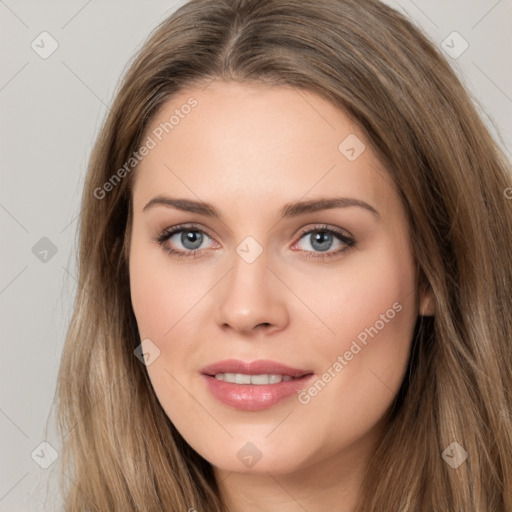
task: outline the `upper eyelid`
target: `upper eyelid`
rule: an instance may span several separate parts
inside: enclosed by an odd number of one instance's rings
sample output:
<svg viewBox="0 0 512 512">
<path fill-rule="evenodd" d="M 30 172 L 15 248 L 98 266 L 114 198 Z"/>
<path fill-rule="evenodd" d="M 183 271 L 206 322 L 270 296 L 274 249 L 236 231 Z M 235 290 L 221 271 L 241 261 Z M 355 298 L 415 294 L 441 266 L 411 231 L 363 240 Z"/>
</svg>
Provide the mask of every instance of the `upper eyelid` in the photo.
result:
<svg viewBox="0 0 512 512">
<path fill-rule="evenodd" d="M 192 225 L 186 224 L 184 225 L 179 225 L 163 230 L 161 236 L 169 235 L 169 237 L 179 232 L 188 230 L 191 231 L 197 231 L 205 234 L 215 241 L 215 237 L 210 234 L 206 228 L 201 227 L 197 225 Z"/>
<path fill-rule="evenodd" d="M 341 228 L 337 228 L 331 227 L 325 224 L 318 224 L 316 227 L 312 226 L 301 229 L 298 235 L 300 237 L 313 231 L 324 231 L 331 232 L 340 236 L 347 238 L 354 239 L 353 235 L 345 229 Z"/>
</svg>

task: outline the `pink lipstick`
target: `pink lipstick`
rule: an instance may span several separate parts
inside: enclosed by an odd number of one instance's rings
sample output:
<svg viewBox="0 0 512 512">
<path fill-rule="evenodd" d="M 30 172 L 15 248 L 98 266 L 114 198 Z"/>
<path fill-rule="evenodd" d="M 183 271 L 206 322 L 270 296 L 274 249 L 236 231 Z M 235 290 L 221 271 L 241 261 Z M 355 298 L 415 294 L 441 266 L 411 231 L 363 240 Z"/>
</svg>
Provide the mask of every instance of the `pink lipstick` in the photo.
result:
<svg viewBox="0 0 512 512">
<path fill-rule="evenodd" d="M 248 363 L 240 360 L 229 359 L 206 366 L 201 371 L 209 392 L 218 400 L 227 405 L 238 409 L 254 411 L 266 409 L 299 392 L 307 386 L 314 374 L 311 370 L 294 368 L 269 360 L 259 360 Z"/>
</svg>

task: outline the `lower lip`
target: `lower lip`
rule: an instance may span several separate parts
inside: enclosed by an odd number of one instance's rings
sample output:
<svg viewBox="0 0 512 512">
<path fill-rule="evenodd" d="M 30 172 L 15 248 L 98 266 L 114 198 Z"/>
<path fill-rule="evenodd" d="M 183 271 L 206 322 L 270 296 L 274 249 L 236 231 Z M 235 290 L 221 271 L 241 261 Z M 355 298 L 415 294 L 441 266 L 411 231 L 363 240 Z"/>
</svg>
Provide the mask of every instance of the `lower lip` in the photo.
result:
<svg viewBox="0 0 512 512">
<path fill-rule="evenodd" d="M 314 374 L 309 374 L 299 378 L 275 384 L 264 385 L 236 384 L 219 380 L 212 376 L 207 375 L 203 375 L 209 390 L 213 396 L 223 403 L 227 405 L 238 409 L 256 411 L 266 409 L 298 393 L 307 386 Z"/>
</svg>

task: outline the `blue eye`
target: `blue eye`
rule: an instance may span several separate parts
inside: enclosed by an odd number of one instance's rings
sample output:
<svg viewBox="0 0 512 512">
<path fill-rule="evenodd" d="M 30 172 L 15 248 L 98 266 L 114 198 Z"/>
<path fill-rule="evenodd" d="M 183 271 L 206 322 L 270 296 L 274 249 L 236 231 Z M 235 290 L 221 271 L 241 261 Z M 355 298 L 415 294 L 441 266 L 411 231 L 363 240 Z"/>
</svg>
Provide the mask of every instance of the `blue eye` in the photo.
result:
<svg viewBox="0 0 512 512">
<path fill-rule="evenodd" d="M 156 240 L 168 253 L 180 257 L 194 256 L 206 239 L 210 237 L 202 230 L 195 227 L 189 227 L 177 226 L 169 230 L 164 231 Z M 185 250 L 179 249 L 177 250 L 170 247 L 165 243 L 168 241 L 173 241 L 173 245 L 178 242 L 181 243 Z M 172 240 L 175 236 L 177 240 Z"/>
<path fill-rule="evenodd" d="M 316 251 L 324 252 L 332 248 L 333 244 L 337 241 L 343 243 L 348 243 L 348 240 L 346 238 L 342 240 L 340 236 L 336 233 L 324 229 L 322 230 L 317 230 L 309 231 L 300 238 L 309 241 L 309 245 Z"/>
<path fill-rule="evenodd" d="M 296 245 L 298 245 L 302 239 L 306 240 L 313 251 L 308 250 L 302 251 L 307 253 L 306 257 L 326 259 L 333 257 L 355 245 L 355 240 L 350 236 L 335 229 L 324 226 L 320 226 L 309 230 L 302 233 L 300 238 Z M 328 252 L 337 241 L 339 248 L 337 250 Z"/>
<path fill-rule="evenodd" d="M 186 249 L 193 250 L 199 249 L 203 242 L 205 237 L 203 233 L 198 231 L 192 230 L 182 230 L 174 233 L 173 237 L 174 236 L 179 233 L 181 233 L 179 240 L 180 242 Z"/>
</svg>

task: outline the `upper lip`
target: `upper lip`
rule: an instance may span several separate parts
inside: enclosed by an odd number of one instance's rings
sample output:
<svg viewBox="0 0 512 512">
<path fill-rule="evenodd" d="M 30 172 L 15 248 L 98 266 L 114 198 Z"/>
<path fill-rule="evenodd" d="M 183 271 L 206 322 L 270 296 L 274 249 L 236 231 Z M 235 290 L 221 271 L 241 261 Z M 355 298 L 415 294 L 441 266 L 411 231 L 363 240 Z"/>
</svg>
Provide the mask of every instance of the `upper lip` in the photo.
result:
<svg viewBox="0 0 512 512">
<path fill-rule="evenodd" d="M 212 376 L 221 373 L 235 373 L 251 375 L 271 374 L 280 375 L 285 375 L 293 377 L 300 377 L 314 372 L 310 370 L 306 370 L 290 367 L 275 361 L 269 360 L 258 360 L 251 362 L 246 362 L 234 359 L 229 359 L 214 363 L 203 368 L 200 373 Z"/>
</svg>

